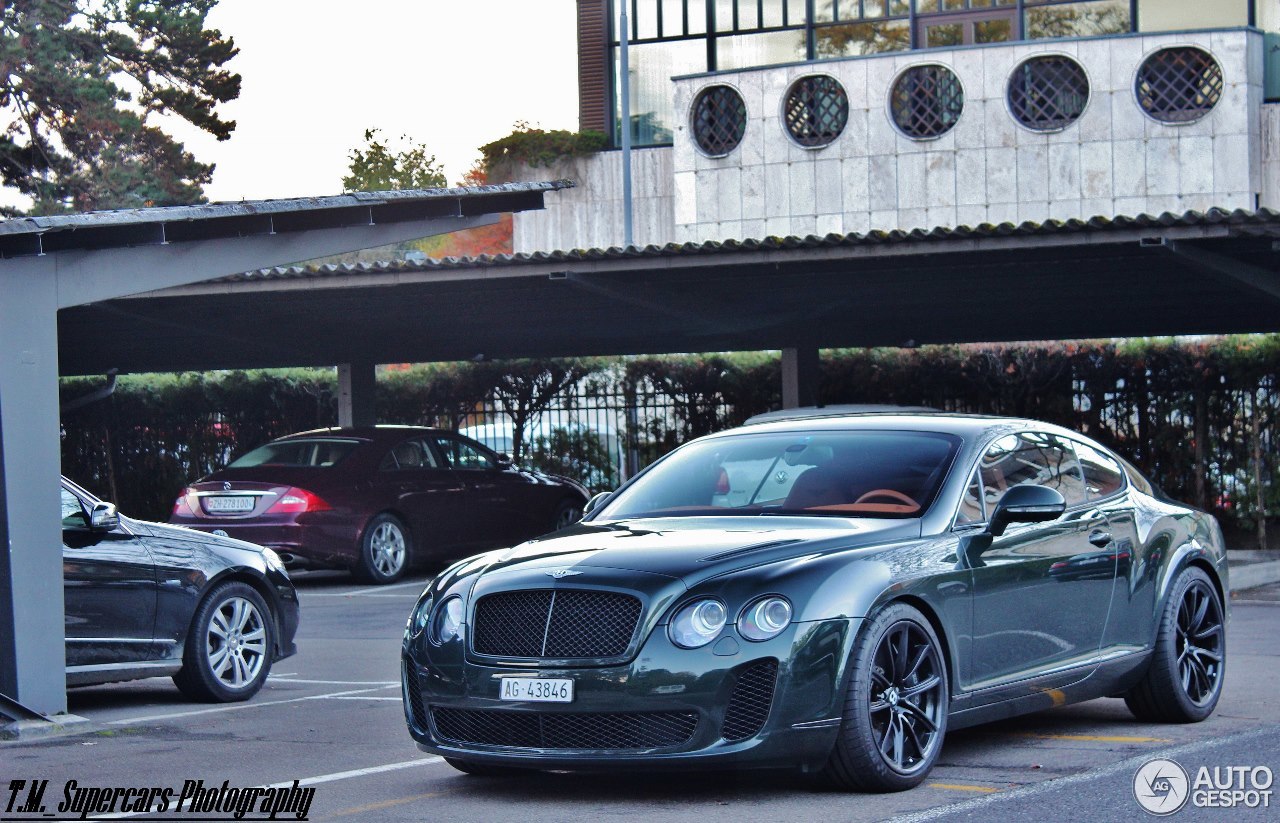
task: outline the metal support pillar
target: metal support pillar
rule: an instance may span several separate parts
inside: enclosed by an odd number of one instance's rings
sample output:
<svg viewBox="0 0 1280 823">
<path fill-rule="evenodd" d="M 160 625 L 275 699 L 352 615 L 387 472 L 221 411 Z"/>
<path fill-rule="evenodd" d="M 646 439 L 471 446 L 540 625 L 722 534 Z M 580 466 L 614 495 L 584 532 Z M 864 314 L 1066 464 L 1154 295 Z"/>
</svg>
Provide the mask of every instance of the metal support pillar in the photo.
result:
<svg viewBox="0 0 1280 823">
<path fill-rule="evenodd" d="M 370 427 L 376 425 L 376 372 L 374 363 L 344 363 L 338 366 L 338 421 L 340 427 Z"/>
<path fill-rule="evenodd" d="M 782 353 L 782 386 L 783 408 L 788 409 L 817 405 L 817 388 L 819 372 L 819 358 L 817 346 L 803 346 L 805 347 L 783 348 Z"/>
<path fill-rule="evenodd" d="M 0 282 L 0 539 L 0 658 L 0 693 L 40 713 L 51 714 L 66 711 L 64 622 L 59 490 L 60 448 L 56 310 L 58 303 L 56 264 L 51 256 L 6 262 Z"/>
</svg>

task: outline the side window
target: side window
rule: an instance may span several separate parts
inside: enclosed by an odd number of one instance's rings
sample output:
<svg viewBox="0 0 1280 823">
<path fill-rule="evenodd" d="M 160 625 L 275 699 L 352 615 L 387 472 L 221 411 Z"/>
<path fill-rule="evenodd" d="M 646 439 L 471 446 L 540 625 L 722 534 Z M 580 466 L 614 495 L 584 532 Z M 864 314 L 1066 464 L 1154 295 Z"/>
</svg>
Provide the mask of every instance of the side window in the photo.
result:
<svg viewBox="0 0 1280 823">
<path fill-rule="evenodd" d="M 85 529 L 89 527 L 89 519 L 79 499 L 63 487 L 61 491 L 61 520 L 63 529 Z"/>
<path fill-rule="evenodd" d="M 1083 473 L 1085 485 L 1089 501 L 1108 497 L 1122 490 L 1124 486 L 1123 473 L 1119 463 L 1108 455 L 1090 446 L 1076 442 L 1075 446 Z"/>
<path fill-rule="evenodd" d="M 486 470 L 495 468 L 494 464 L 488 455 L 476 446 L 456 438 L 439 435 L 436 439 L 436 444 L 449 467 L 464 470 Z"/>
<path fill-rule="evenodd" d="M 434 468 L 437 464 L 430 450 L 421 439 L 413 439 L 397 444 L 384 458 L 379 467 L 382 470 Z"/>
<path fill-rule="evenodd" d="M 1083 478 L 1074 452 L 1069 445 L 1055 436 L 1037 432 L 1024 432 L 1000 438 L 989 448 L 979 464 L 987 512 L 991 509 L 1009 487 L 1026 484 L 1041 485 L 1056 489 L 1062 494 L 1068 507 L 1083 504 L 1086 500 Z"/>
<path fill-rule="evenodd" d="M 986 518 L 982 489 L 977 470 L 971 475 L 970 482 L 962 499 L 956 519 L 956 525 L 985 522 Z"/>
</svg>

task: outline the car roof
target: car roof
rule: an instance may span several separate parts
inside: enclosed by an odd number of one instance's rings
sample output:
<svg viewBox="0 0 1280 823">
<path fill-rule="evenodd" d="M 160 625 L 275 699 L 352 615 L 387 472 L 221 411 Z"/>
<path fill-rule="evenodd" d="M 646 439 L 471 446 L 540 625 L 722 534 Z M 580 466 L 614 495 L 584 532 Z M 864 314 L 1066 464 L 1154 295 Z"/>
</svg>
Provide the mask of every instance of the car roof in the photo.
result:
<svg viewBox="0 0 1280 823">
<path fill-rule="evenodd" d="M 758 415 L 742 427 L 711 435 L 716 437 L 734 434 L 751 433 L 807 431 L 889 430 L 947 433 L 958 435 L 967 439 L 975 439 L 997 430 L 1012 431 L 1029 428 L 1079 438 L 1089 439 L 1078 433 L 1050 423 L 1024 418 L 942 412 L 931 410 L 860 411 L 850 412 L 834 407 L 829 409 L 810 409 L 790 410 L 793 414 L 780 413 L 776 419 L 760 421 Z"/>
<path fill-rule="evenodd" d="M 450 433 L 438 428 L 404 425 L 379 425 L 371 427 L 335 427 L 321 428 L 285 435 L 272 442 L 309 438 L 322 437 L 358 439 L 375 443 L 397 442 L 402 439 L 416 435 L 437 433 L 441 434 Z"/>
</svg>

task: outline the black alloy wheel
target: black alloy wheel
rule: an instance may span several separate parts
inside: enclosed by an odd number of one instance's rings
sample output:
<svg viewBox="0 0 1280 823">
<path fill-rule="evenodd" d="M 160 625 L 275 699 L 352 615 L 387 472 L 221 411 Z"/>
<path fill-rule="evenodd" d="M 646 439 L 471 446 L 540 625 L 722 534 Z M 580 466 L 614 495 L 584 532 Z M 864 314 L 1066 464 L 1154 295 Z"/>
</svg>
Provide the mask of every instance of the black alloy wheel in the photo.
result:
<svg viewBox="0 0 1280 823">
<path fill-rule="evenodd" d="M 1213 711 L 1220 696 L 1225 673 L 1225 627 L 1221 602 L 1215 587 L 1204 571 L 1194 566 L 1182 571 L 1172 586 L 1162 614 L 1150 667 L 1143 680 L 1125 695 L 1126 704 L 1138 719 L 1159 722 L 1198 722 L 1208 717 Z"/>
<path fill-rule="evenodd" d="M 840 735 L 823 775 L 838 788 L 865 791 L 899 791 L 914 787 L 925 779 L 940 751 L 945 734 L 949 689 L 942 647 L 927 619 L 916 609 L 903 603 L 892 603 L 865 624 L 854 645 L 851 677 Z"/>
</svg>

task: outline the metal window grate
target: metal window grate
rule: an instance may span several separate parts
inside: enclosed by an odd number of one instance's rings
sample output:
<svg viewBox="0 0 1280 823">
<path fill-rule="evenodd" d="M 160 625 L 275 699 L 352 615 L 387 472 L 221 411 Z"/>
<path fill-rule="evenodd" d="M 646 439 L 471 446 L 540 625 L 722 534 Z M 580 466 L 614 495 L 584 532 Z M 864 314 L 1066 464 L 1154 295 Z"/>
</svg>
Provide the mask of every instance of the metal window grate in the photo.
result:
<svg viewBox="0 0 1280 823">
<path fill-rule="evenodd" d="M 1148 57 L 1139 68 L 1135 83 L 1135 92 L 1139 106 L 1153 118 L 1164 123 L 1187 123 L 1200 119 L 1214 107 L 1222 96 L 1224 82 L 1221 67 L 1209 53 L 1196 47 L 1170 47 L 1158 51 Z"/>
<path fill-rule="evenodd" d="M 695 100 L 692 113 L 692 129 L 696 144 L 705 153 L 711 156 L 725 156 L 739 145 L 745 133 L 747 114 L 745 102 L 735 89 L 724 85 L 714 85 L 702 90 Z"/>
<path fill-rule="evenodd" d="M 805 147 L 820 147 L 828 145 L 838 138 L 847 124 L 849 108 L 847 95 L 841 84 L 833 78 L 825 75 L 817 75 L 800 78 L 792 84 L 786 96 L 784 114 L 787 130 L 795 141 Z"/>
<path fill-rule="evenodd" d="M 900 75 L 891 92 L 890 107 L 894 123 L 905 135 L 914 139 L 928 139 L 940 136 L 953 128 L 963 111 L 964 95 L 959 79 L 950 69 L 940 65 L 924 65 L 909 68 Z"/>
<path fill-rule="evenodd" d="M 1064 56 L 1046 55 L 1027 59 L 1015 69 L 1008 85 L 1008 100 L 1012 116 L 1022 125 L 1035 131 L 1057 131 L 1065 128 L 1081 117 L 1089 98 L 1089 82 L 1084 70 L 1075 60 Z"/>
</svg>

